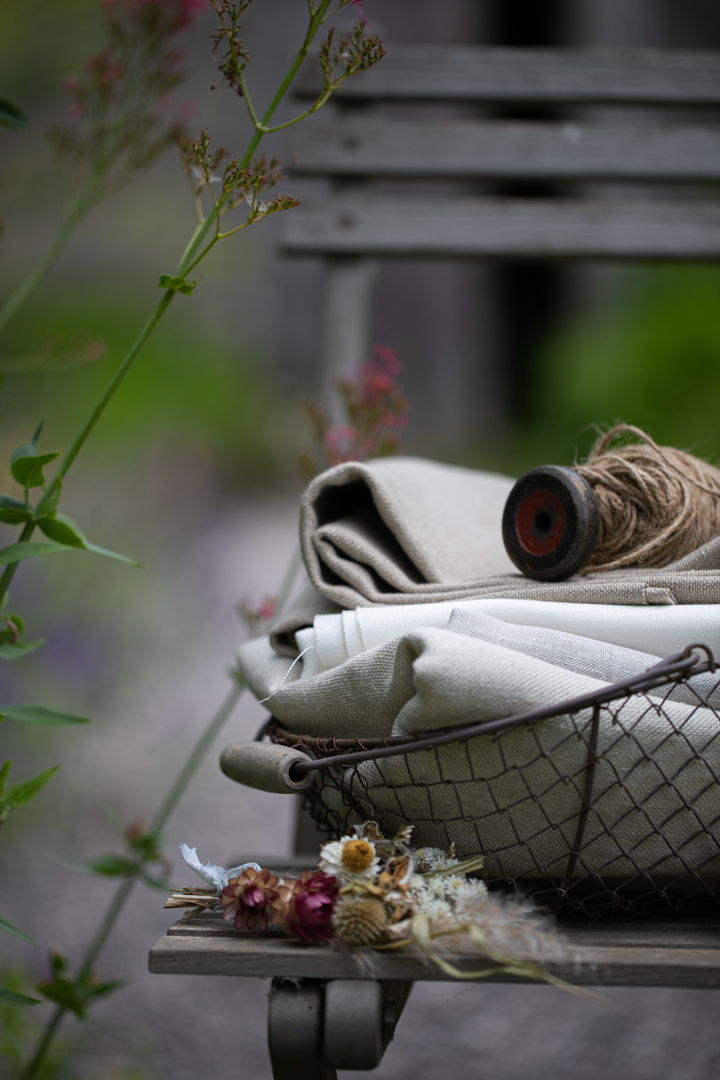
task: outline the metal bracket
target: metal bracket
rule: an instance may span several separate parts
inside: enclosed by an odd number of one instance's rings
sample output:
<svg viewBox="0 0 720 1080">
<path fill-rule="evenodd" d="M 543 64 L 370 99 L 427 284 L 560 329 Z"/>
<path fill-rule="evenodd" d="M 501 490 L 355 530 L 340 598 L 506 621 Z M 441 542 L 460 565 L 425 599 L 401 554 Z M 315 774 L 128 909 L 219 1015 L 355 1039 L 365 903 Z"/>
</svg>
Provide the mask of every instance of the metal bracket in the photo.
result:
<svg viewBox="0 0 720 1080">
<path fill-rule="evenodd" d="M 370 1071 L 379 1066 L 414 984 L 406 981 L 350 980 L 291 980 L 275 978 L 272 984 L 269 1001 L 268 1040 L 274 1080 L 336 1080 L 336 1069 Z"/>
</svg>

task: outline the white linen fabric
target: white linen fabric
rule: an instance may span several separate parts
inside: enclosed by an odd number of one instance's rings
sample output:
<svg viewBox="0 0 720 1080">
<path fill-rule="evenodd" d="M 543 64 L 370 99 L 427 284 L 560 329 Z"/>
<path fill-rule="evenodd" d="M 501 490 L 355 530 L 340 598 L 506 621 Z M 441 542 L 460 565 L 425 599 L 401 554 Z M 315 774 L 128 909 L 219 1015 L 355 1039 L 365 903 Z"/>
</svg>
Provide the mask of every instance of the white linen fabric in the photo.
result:
<svg viewBox="0 0 720 1080">
<path fill-rule="evenodd" d="M 313 627 L 296 631 L 296 640 L 301 651 L 312 646 L 303 658 L 303 677 L 310 678 L 410 631 L 427 627 L 446 628 L 453 612 L 489 616 L 507 623 L 552 629 L 639 651 L 661 658 L 682 651 L 688 644 L 700 642 L 708 645 L 720 659 L 720 606 L 703 604 L 652 607 L 648 606 L 609 605 L 509 599 L 447 601 L 442 603 L 359 608 L 315 617 Z"/>
</svg>

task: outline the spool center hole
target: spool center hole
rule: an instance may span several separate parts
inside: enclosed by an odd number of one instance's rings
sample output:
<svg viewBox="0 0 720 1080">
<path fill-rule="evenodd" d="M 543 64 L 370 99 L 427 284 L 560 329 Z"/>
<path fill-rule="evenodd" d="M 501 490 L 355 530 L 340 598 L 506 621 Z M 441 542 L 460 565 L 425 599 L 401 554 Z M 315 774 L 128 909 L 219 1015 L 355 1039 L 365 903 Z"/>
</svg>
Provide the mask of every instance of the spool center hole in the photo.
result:
<svg viewBox="0 0 720 1080">
<path fill-rule="evenodd" d="M 541 509 L 536 512 L 534 519 L 534 528 L 540 532 L 546 533 L 550 530 L 552 523 L 550 514 L 545 510 Z"/>
</svg>

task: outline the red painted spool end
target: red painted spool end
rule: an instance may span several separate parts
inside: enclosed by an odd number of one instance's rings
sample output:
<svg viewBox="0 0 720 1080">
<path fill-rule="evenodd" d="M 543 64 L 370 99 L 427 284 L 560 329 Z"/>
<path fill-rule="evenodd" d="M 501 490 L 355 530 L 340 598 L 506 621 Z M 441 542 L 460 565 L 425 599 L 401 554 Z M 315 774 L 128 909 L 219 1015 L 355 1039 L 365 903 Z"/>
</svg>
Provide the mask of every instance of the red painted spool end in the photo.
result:
<svg viewBox="0 0 720 1080">
<path fill-rule="evenodd" d="M 589 484 L 573 470 L 559 466 L 543 466 L 527 473 L 516 483 L 507 500 L 503 517 L 503 538 L 509 557 L 526 576 L 539 580 L 562 580 L 577 572 L 590 556 L 597 542 L 599 530 L 599 512 L 596 498 Z"/>
</svg>

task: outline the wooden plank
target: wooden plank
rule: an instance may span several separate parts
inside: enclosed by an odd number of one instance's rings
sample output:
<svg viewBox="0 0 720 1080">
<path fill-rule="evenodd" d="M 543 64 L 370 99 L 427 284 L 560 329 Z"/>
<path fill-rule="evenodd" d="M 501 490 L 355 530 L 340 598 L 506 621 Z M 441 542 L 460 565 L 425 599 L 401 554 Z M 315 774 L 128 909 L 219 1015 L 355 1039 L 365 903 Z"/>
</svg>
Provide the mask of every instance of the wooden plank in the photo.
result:
<svg viewBox="0 0 720 1080">
<path fill-rule="evenodd" d="M 546 964 L 549 971 L 578 985 L 611 986 L 666 986 L 720 989 L 720 926 L 716 924 L 644 925 L 634 923 L 623 926 L 611 925 L 605 929 L 602 925 L 566 928 L 570 954 L 564 962 Z M 353 955 L 328 948 L 301 946 L 278 934 L 238 933 L 218 923 L 217 916 L 209 915 L 186 926 L 176 925 L 150 952 L 150 971 L 159 974 L 181 974 L 332 979 L 368 979 L 369 965 Z M 382 979 L 452 981 L 414 951 L 388 953 L 372 952 L 372 977 Z M 468 971 L 484 967 L 477 960 L 457 959 L 458 967 Z M 490 981 L 519 982 L 515 977 L 492 976 Z"/>
<path fill-rule="evenodd" d="M 662 125 L 513 122 L 429 119 L 399 120 L 375 116 L 339 117 L 320 115 L 308 123 L 291 130 L 288 153 L 293 157 L 292 171 L 299 174 L 347 176 L 416 176 L 466 178 L 496 178 L 670 181 L 720 179 L 720 127 Z"/>
<path fill-rule="evenodd" d="M 707 201 L 591 200 L 412 197 L 361 194 L 336 196 L 316 203 L 307 202 L 288 215 L 283 247 L 286 253 L 328 255 L 360 255 L 510 258 L 664 259 L 704 260 L 720 258 L 720 203 Z"/>
<path fill-rule="evenodd" d="M 597 49 L 534 49 L 436 45 L 407 45 L 390 47 L 387 56 L 374 67 L 347 80 L 336 93 L 344 99 L 503 102 L 593 103 L 678 104 L 693 105 L 720 104 L 720 53 L 716 51 L 620 47 Z M 317 95 L 321 86 L 317 58 L 305 63 L 296 82 L 296 95 L 305 98 Z"/>
</svg>

